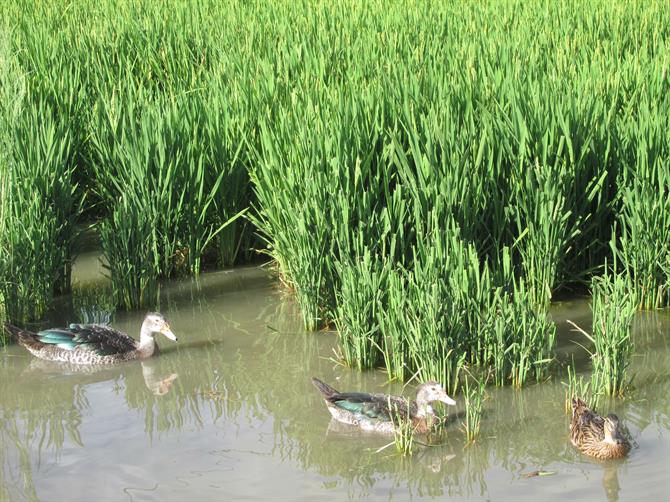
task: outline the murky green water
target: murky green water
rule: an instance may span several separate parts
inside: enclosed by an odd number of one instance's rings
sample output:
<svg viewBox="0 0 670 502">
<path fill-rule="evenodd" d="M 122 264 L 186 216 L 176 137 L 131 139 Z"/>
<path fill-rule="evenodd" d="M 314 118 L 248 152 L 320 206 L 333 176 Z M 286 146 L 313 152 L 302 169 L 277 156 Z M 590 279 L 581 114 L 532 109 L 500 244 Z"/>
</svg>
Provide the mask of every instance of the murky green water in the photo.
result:
<svg viewBox="0 0 670 502">
<path fill-rule="evenodd" d="M 180 340 L 178 344 L 159 338 L 162 355 L 147 362 L 134 362 L 96 371 L 56 366 L 38 360 L 14 345 L 0 352 L 0 440 L 2 460 L 0 499 L 57 501 L 66 500 L 274 500 L 413 499 L 449 496 L 477 500 L 667 500 L 670 485 L 670 313 L 639 315 L 635 329 L 636 354 L 633 363 L 638 388 L 625 400 L 608 405 L 628 427 L 638 445 L 626 461 L 605 463 L 579 456 L 567 439 L 568 417 L 564 413 L 564 388 L 559 382 L 536 385 L 519 392 L 508 389 L 492 390 L 486 404 L 480 442 L 465 449 L 457 418 L 442 445 L 418 448 L 413 458 L 400 458 L 391 448 L 375 453 L 387 440 L 334 424 L 308 377 L 315 375 L 343 390 L 402 392 L 401 386 L 386 383 L 382 372 L 362 374 L 340 367 L 331 360 L 336 343 L 333 333 L 303 333 L 294 302 L 279 290 L 263 269 L 251 268 L 204 275 L 199 286 L 187 280 L 166 288 L 163 308 Z M 553 313 L 562 330 L 560 354 L 575 353 L 578 363 L 587 368 L 586 353 L 569 340 L 585 341 L 577 334 L 567 332 L 566 317 L 586 326 L 590 315 L 585 301 L 558 304 Z M 104 301 L 77 299 L 75 315 L 62 308 L 62 321 L 105 319 Z M 137 337 L 142 313 L 116 313 L 113 325 Z M 522 475 L 537 470 L 556 471 L 553 476 L 526 478 Z M 95 276 L 87 265 L 77 271 L 81 280 Z M 464 410 L 461 401 L 453 413 Z"/>
</svg>

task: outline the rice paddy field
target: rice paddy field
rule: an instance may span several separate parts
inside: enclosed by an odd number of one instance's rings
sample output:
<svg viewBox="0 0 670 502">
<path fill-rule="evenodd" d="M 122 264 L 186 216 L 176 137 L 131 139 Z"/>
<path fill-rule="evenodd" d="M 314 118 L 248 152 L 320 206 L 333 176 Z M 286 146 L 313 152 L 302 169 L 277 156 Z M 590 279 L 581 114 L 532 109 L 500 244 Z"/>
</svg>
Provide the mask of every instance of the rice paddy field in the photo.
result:
<svg viewBox="0 0 670 502">
<path fill-rule="evenodd" d="M 591 322 L 576 327 L 589 360 L 589 372 L 579 380 L 572 365 L 569 386 L 595 400 L 635 395 L 632 327 L 639 312 L 670 307 L 670 11 L 666 1 L 503 0 L 454 2 L 394 0 L 213 1 L 5 1 L 0 6 L 0 317 L 19 325 L 41 326 L 58 317 L 61 301 L 97 302 L 94 292 L 84 301 L 72 276 L 73 261 L 86 249 L 97 249 L 104 265 L 109 308 L 132 312 L 166 308 L 164 291 L 173 281 L 199 277 L 207 271 L 264 262 L 296 303 L 303 329 L 334 331 L 333 359 L 351 371 L 381 369 L 386 379 L 400 382 L 436 380 L 467 402 L 471 440 L 478 435 L 482 401 L 488 388 L 509 386 L 518 389 L 555 379 L 569 366 L 557 345 L 557 325 L 549 310 L 560 300 L 591 296 Z"/>
</svg>

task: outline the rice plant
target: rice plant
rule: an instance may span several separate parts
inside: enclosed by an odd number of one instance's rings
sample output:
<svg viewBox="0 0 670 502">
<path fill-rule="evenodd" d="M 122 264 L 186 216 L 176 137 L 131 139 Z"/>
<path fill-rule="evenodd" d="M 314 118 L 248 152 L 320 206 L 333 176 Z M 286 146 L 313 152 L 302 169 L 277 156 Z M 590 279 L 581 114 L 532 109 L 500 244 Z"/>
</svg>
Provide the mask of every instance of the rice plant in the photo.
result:
<svg viewBox="0 0 670 502">
<path fill-rule="evenodd" d="M 393 443 L 397 452 L 404 456 L 410 456 L 413 454 L 414 440 L 414 428 L 410 412 L 410 401 L 407 399 L 404 406 L 405 414 L 399 408 L 397 403 L 393 403 L 389 400 L 388 404 L 391 411 L 390 415 L 394 428 L 394 439 Z"/>
<path fill-rule="evenodd" d="M 601 393 L 608 396 L 621 396 L 630 382 L 627 372 L 633 347 L 631 336 L 631 327 L 635 311 L 635 294 L 628 289 L 628 283 L 622 275 L 610 271 L 599 277 L 594 277 L 592 281 L 593 334 L 589 334 L 579 327 L 572 323 L 579 331 L 593 343 L 594 347 L 591 357 L 593 369 L 590 385 L 592 393 L 597 394 Z"/>
<path fill-rule="evenodd" d="M 108 269 L 117 305 L 130 309 L 137 308 L 158 308 L 160 288 L 160 257 L 156 249 L 156 242 L 152 239 L 155 228 L 152 224 L 153 220 L 147 217 L 148 211 L 146 207 L 135 205 L 130 197 L 124 195 L 118 202 L 112 215 L 101 223 L 100 232 L 102 250 L 108 261 Z"/>
<path fill-rule="evenodd" d="M 0 244 L 0 288 L 8 318 L 17 323 L 39 319 L 49 306 L 54 295 L 69 286 L 71 264 L 77 232 L 74 226 L 77 217 L 78 205 L 75 200 L 76 185 L 72 182 L 71 145 L 69 133 L 53 116 L 51 108 L 45 103 L 40 101 L 35 103 L 24 103 L 18 115 L 7 125 L 9 149 L 5 157 L 5 164 L 0 167 L 1 199 Z"/>
<path fill-rule="evenodd" d="M 632 111 L 626 114 L 628 120 L 633 120 L 634 126 L 626 121 L 624 132 L 625 143 L 633 150 L 625 155 L 626 167 L 620 177 L 620 192 L 621 208 L 618 215 L 618 234 L 611 244 L 618 261 L 623 267 L 629 288 L 633 290 L 639 307 L 651 309 L 670 305 L 670 174 L 667 167 L 670 159 L 670 147 L 667 140 L 668 116 L 658 113 L 657 106 L 644 99 L 636 113 L 638 117 L 631 117 Z"/>
<path fill-rule="evenodd" d="M 229 159 L 224 156 L 225 147 L 219 144 L 223 139 L 213 137 L 218 129 L 207 126 L 198 127 L 199 117 L 203 116 L 205 104 L 198 97 L 189 97 L 177 102 L 153 101 L 142 92 L 130 89 L 124 105 L 100 103 L 96 118 L 96 134 L 92 140 L 96 153 L 95 167 L 100 185 L 100 198 L 106 202 L 113 214 L 103 222 L 101 234 L 103 250 L 110 265 L 111 278 L 125 308 L 135 308 L 155 303 L 158 278 L 172 276 L 184 271 L 197 276 L 201 269 L 203 256 L 218 234 L 245 211 L 245 207 L 232 214 L 237 207 L 229 201 L 226 207 L 220 207 L 224 187 L 229 180 L 229 169 L 240 169 L 234 165 L 241 146 L 237 144 Z M 198 134 L 201 130 L 210 140 L 206 150 L 198 141 Z"/>
<path fill-rule="evenodd" d="M 556 332 L 546 313 L 555 290 L 585 283 L 614 254 L 639 307 L 653 308 L 669 304 L 670 262 L 668 251 L 668 124 L 670 107 L 664 42 L 670 18 L 664 1 L 614 3 L 597 0 L 585 9 L 580 1 L 471 3 L 375 1 L 247 2 L 87 2 L 65 10 L 57 3 L 9 0 L 0 4 L 0 71 L 3 117 L 3 184 L 0 283 L 8 316 L 38 317 L 53 294 L 69 288 L 69 265 L 75 252 L 73 222 L 83 215 L 99 223 L 117 302 L 128 308 L 156 305 L 160 281 L 180 274 L 196 275 L 207 266 L 227 266 L 253 256 L 252 246 L 274 259 L 281 281 L 295 293 L 306 329 L 337 325 L 343 362 L 355 368 L 385 366 L 390 378 L 407 379 L 416 374 L 446 382 L 452 392 L 459 386 L 464 365 L 489 370 L 497 386 L 546 379 Z M 16 164 L 35 179 L 15 186 Z M 31 240 L 23 262 L 12 247 Z M 28 198 L 31 184 L 39 187 L 40 200 Z"/>
<path fill-rule="evenodd" d="M 510 361 L 510 379 L 513 386 L 520 389 L 532 374 L 535 381 L 540 381 L 547 376 L 550 363 L 552 362 L 556 336 L 556 325 L 549 320 L 547 311 L 533 307 L 534 301 L 530 293 L 525 290 L 522 281 L 507 305 L 509 329 L 512 333 L 506 349 L 509 353 L 508 357 Z"/>
<path fill-rule="evenodd" d="M 24 322 L 38 319 L 49 306 L 54 295 L 69 289 L 71 265 L 77 233 L 75 224 L 79 211 L 76 184 L 73 178 L 74 166 L 71 132 L 59 117 L 55 106 L 34 84 L 20 63 L 19 54 L 10 37 L 11 30 L 7 29 L 3 21 L 0 36 L 0 142 L 2 149 L 0 156 L 0 291 L 7 317 L 14 322 Z"/>
<path fill-rule="evenodd" d="M 516 170 L 515 175 L 519 177 L 513 184 L 515 195 L 514 218 L 518 235 L 516 244 L 521 258 L 521 268 L 528 284 L 529 299 L 541 309 L 546 308 L 552 297 L 552 291 L 558 283 L 560 275 L 564 272 L 559 268 L 564 262 L 564 257 L 570 245 L 580 231 L 570 226 L 570 210 L 567 204 L 566 194 L 573 189 L 569 184 L 571 174 L 565 162 L 561 162 L 556 166 L 542 166 L 538 164 L 530 168 Z"/>
<path fill-rule="evenodd" d="M 567 364 L 567 382 L 561 382 L 565 387 L 565 413 L 570 415 L 572 407 L 572 398 L 577 395 L 596 408 L 598 402 L 597 398 L 599 394 L 591 394 L 591 380 L 585 379 L 583 375 L 578 375 L 575 367 L 574 358 L 568 366 Z"/>
<path fill-rule="evenodd" d="M 464 385 L 464 397 L 466 409 L 465 420 L 462 424 L 463 430 L 468 444 L 475 442 L 479 436 L 480 432 L 483 404 L 485 396 L 485 382 L 476 379 L 473 386 L 470 378 L 466 378 Z"/>
<path fill-rule="evenodd" d="M 361 369 L 375 368 L 380 362 L 382 353 L 382 335 L 378 320 L 379 316 L 378 310 L 387 304 L 387 282 L 389 271 L 388 263 L 372 257 L 367 250 L 360 258 L 336 263 L 335 267 L 339 280 L 340 288 L 337 294 L 336 303 L 335 325 L 337 329 L 342 361 L 349 366 Z"/>
<path fill-rule="evenodd" d="M 633 347 L 631 336 L 631 328 L 635 310 L 634 294 L 629 291 L 627 283 L 623 277 L 615 273 L 608 273 L 603 276 L 594 278 L 592 283 L 593 305 L 593 331 L 592 340 L 595 346 L 595 352 L 593 356 L 593 375 L 592 388 L 597 389 L 602 389 L 608 396 L 621 395 L 630 381 L 627 372 Z"/>
<path fill-rule="evenodd" d="M 458 388 L 460 371 L 467 357 L 466 346 L 467 331 L 466 324 L 466 306 L 463 296 L 458 295 L 457 279 L 446 274 L 444 270 L 462 270 L 466 276 L 474 262 L 466 262 L 474 251 L 462 241 L 457 224 L 453 221 L 444 231 L 437 228 L 418 242 L 414 250 L 414 270 L 397 267 L 389 273 L 386 288 L 386 294 L 377 310 L 377 323 L 382 333 L 380 345 L 389 377 L 403 380 L 414 374 L 422 381 L 433 380 L 445 382 L 449 390 L 455 393 Z"/>
</svg>

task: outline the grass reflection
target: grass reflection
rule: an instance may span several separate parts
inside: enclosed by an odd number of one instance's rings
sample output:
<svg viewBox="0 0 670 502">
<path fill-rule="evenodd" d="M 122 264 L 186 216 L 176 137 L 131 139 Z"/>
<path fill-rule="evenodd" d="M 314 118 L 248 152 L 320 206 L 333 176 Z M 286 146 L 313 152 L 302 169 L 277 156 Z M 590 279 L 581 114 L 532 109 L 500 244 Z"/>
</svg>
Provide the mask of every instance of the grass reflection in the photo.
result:
<svg viewBox="0 0 670 502">
<path fill-rule="evenodd" d="M 553 483 L 552 479 L 526 481 L 522 474 L 535 471 L 556 471 L 559 477 L 584 473 L 584 477 L 594 478 L 609 500 L 615 500 L 627 482 L 618 470 L 583 459 L 568 443 L 568 419 L 563 410 L 564 390 L 558 381 L 528 386 L 521 392 L 508 387 L 489 388 L 481 410 L 481 434 L 475 444 L 465 448 L 466 440 L 459 428 L 466 410 L 462 395 L 455 396 L 458 405 L 449 411 L 447 432 L 430 446 L 417 443 L 413 457 L 403 459 L 389 451 L 374 453 L 390 440 L 332 422 L 322 400 L 308 379 L 317 374 L 342 389 L 412 395 L 414 389 L 387 382 L 384 373 L 350 371 L 329 359 L 336 342 L 332 333 L 304 333 L 295 303 L 250 272 L 248 289 L 244 289 L 244 276 L 219 274 L 216 280 L 206 276 L 200 284 L 184 281 L 164 289 L 164 308 L 181 342 L 165 346 L 159 358 L 107 368 L 55 367 L 24 354 L 19 347 L 10 347 L 0 361 L 0 382 L 21 381 L 2 394 L 0 432 L 4 450 L 1 484 L 12 487 L 7 499 L 37 499 L 35 483 L 39 484 L 43 458 L 58 458 L 63 448 L 81 449 L 84 456 L 96 436 L 110 433 L 99 426 L 81 427 L 99 419 L 127 420 L 135 441 L 151 446 L 155 452 L 198 436 L 207 438 L 220 460 L 240 450 L 304 472 L 304 476 L 322 480 L 323 489 L 355 499 L 399 493 L 404 497 L 490 497 L 496 482 L 491 472 L 503 470 L 512 483 Z M 656 315 L 636 318 L 633 333 L 637 350 L 630 367 L 636 387 L 625 400 L 605 400 L 598 408 L 617 413 L 636 438 L 649 427 L 670 428 L 670 374 L 667 363 L 670 348 L 664 336 L 667 318 Z M 113 326 L 133 334 L 143 313 L 117 315 Z M 591 367 L 587 358 L 576 357 L 575 370 L 582 375 Z M 101 395 L 113 408 L 100 410 Z M 570 344 L 566 357 L 581 350 Z"/>
</svg>

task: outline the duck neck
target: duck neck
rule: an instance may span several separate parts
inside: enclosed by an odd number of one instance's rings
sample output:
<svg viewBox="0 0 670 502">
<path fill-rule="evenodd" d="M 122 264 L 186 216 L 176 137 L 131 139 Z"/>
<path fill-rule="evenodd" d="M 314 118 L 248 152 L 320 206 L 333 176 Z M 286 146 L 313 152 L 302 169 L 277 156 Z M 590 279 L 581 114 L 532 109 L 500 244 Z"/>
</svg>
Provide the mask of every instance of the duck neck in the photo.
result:
<svg viewBox="0 0 670 502">
<path fill-rule="evenodd" d="M 434 417 L 435 415 L 434 411 L 430 403 L 422 400 L 417 399 L 417 411 L 416 416 L 419 418 L 423 418 Z"/>
<path fill-rule="evenodd" d="M 156 349 L 156 345 L 153 334 L 145 321 L 142 326 L 140 336 L 139 351 L 143 353 L 143 355 L 148 356 L 152 355 Z"/>
</svg>

